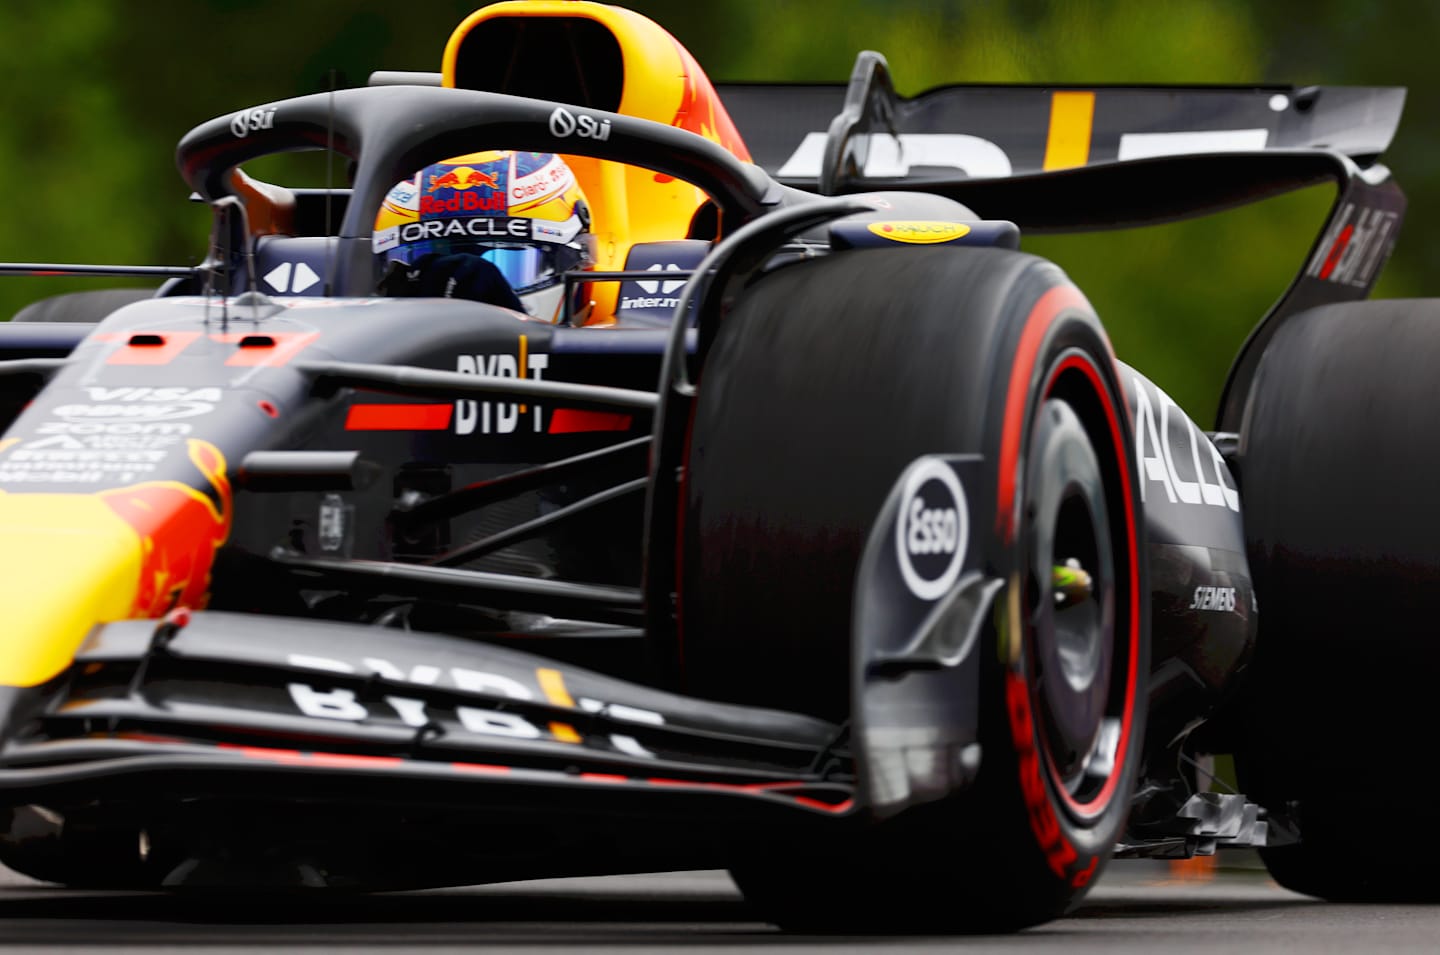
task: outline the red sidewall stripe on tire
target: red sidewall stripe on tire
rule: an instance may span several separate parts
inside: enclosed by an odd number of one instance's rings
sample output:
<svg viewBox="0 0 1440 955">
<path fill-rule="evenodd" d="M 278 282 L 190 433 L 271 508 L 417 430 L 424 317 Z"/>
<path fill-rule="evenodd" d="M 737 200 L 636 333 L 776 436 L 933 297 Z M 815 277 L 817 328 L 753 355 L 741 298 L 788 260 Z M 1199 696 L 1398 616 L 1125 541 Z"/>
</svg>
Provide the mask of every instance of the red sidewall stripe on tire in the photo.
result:
<svg viewBox="0 0 1440 955">
<path fill-rule="evenodd" d="M 1041 346 L 1054 319 L 1065 309 L 1072 308 L 1092 312 L 1089 303 L 1076 287 L 1067 284 L 1055 286 L 1044 293 L 1032 308 L 1024 323 L 1013 363 L 1006 397 L 999 456 L 997 507 L 996 512 L 997 530 L 1007 544 L 1013 540 L 1016 520 L 1015 494 L 1020 444 L 1023 433 L 1030 384 L 1034 376 L 1035 364 Z"/>
<path fill-rule="evenodd" d="M 997 473 L 996 529 L 1006 545 L 1013 541 L 1017 523 L 1016 491 L 1020 450 L 1030 389 L 1040 349 L 1056 317 L 1068 308 L 1094 313 L 1084 295 L 1072 285 L 1057 285 L 1043 294 L 1030 311 L 1022 329 L 1008 382 Z M 1098 867 L 1099 857 L 1091 854 L 1083 862 L 1064 830 L 1047 793 L 1060 787 L 1046 785 L 1040 774 L 1036 735 L 1028 685 L 1022 672 L 1012 667 L 1005 674 L 1005 701 L 1030 827 L 1051 871 L 1077 889 L 1087 885 Z M 1122 481 L 1127 527 L 1127 551 L 1130 561 L 1130 651 L 1121 739 L 1117 752 L 1117 769 L 1088 810 L 1078 807 L 1066 792 L 1061 797 L 1083 817 L 1093 818 L 1104 812 L 1118 784 L 1130 740 L 1137 679 L 1140 631 L 1138 571 L 1134 504 L 1130 491 L 1129 470 L 1114 404 L 1096 369 L 1087 362 L 1069 359 L 1056 369 L 1056 376 L 1073 361 L 1088 375 L 1105 408 Z"/>
<path fill-rule="evenodd" d="M 1111 396 L 1094 364 L 1085 357 L 1075 355 L 1066 359 L 1054 370 L 1042 393 L 1047 394 L 1064 371 L 1075 369 L 1086 375 L 1104 408 L 1115 453 L 1114 457 L 1123 494 L 1129 586 L 1128 669 L 1120 739 L 1116 751 L 1116 767 L 1123 766 L 1131 735 L 1133 710 L 1137 685 L 1141 627 L 1139 601 L 1138 553 L 1136 539 L 1135 509 L 1131 493 L 1129 467 L 1118 414 Z M 1056 787 L 1060 796 L 1075 813 L 1087 817 L 1093 817 L 1103 812 L 1114 792 L 1121 774 L 1117 769 L 1106 781 L 1100 792 L 1089 804 L 1083 805 L 1077 802 L 1063 789 Z M 1045 758 L 1050 761 L 1048 750 Z"/>
</svg>

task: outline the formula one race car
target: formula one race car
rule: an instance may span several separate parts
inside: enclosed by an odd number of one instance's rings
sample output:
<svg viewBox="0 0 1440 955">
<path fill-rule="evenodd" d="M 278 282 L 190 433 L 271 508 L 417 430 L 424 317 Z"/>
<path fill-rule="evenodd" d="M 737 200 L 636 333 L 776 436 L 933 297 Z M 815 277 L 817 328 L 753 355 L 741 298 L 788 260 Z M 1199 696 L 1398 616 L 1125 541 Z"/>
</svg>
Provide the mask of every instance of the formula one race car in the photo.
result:
<svg viewBox="0 0 1440 955">
<path fill-rule="evenodd" d="M 1440 879 L 1374 822 L 1404 780 L 1436 654 L 1419 630 L 1439 568 L 1428 443 L 1414 438 L 1440 396 L 1426 356 L 1440 336 L 1435 302 L 1362 303 L 1396 238 L 1404 200 L 1377 159 L 1399 123 L 1401 89 L 951 87 L 897 98 L 881 56 L 862 53 L 848 86 L 713 86 L 683 47 L 646 18 L 598 3 L 514 0 L 477 11 L 450 38 L 442 74 L 376 74 L 370 86 L 252 106 L 197 126 L 178 145 L 180 173 L 216 216 L 209 258 L 198 268 L 162 269 L 158 293 L 86 292 L 37 302 L 1 328 L 0 551 L 0 862 L 32 877 L 85 887 L 402 889 L 550 876 L 726 866 L 757 909 L 782 926 L 809 930 L 1015 928 L 1060 915 L 1116 856 L 1174 858 L 1258 846 L 1282 883 L 1323 897 L 1435 897 Z M 1110 228 L 1189 216 L 1329 180 L 1339 197 L 1303 271 L 1238 353 L 1214 431 L 1204 431 L 1139 371 L 1118 363 L 1088 301 L 1055 265 L 1017 250 L 1021 230 Z M 461 212 L 530 186 L 471 166 L 416 180 L 426 165 L 494 148 L 562 154 L 588 199 L 593 263 L 565 274 L 553 316 L 454 298 L 381 294 L 396 228 L 374 226 L 399 184 Z M 350 164 L 347 188 L 291 189 L 250 180 L 240 164 L 274 152 L 330 148 Z M 1201 756 L 1234 752 L 1244 793 L 1214 791 Z M 442 228 L 518 229 L 529 238 L 538 221 L 454 216 Z M 139 267 L 9 265 L 6 272 L 145 274 Z"/>
</svg>

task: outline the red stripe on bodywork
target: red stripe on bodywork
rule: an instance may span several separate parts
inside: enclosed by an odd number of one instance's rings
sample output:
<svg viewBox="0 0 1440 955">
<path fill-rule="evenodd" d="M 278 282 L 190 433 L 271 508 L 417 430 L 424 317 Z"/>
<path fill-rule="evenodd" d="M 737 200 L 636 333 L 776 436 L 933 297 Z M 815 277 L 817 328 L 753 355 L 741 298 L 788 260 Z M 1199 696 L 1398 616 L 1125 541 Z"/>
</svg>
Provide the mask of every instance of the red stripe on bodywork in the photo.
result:
<svg viewBox="0 0 1440 955">
<path fill-rule="evenodd" d="M 615 784 L 637 784 L 654 786 L 727 791 L 736 793 L 773 795 L 788 798 L 799 806 L 834 814 L 842 814 L 851 810 L 855 804 L 852 798 L 832 804 L 807 796 L 777 791 L 805 785 L 797 782 L 758 783 L 744 784 L 659 778 L 641 778 L 599 773 L 581 773 L 574 777 L 587 782 Z M 234 752 L 247 758 L 282 764 L 342 768 L 396 767 L 406 763 L 405 758 L 303 751 L 220 743 L 216 748 Z M 512 767 L 500 765 L 451 762 L 449 768 L 458 772 L 482 775 L 506 775 L 512 772 Z"/>
<path fill-rule="evenodd" d="M 453 404 L 358 404 L 350 406 L 346 420 L 346 430 L 357 431 L 412 431 L 445 430 L 450 427 Z"/>
<path fill-rule="evenodd" d="M 997 475 L 998 488 L 996 516 L 997 528 L 1007 543 L 1014 537 L 1014 504 L 1019 452 L 1030 385 L 1039 348 L 1054 318 L 1065 308 L 1090 309 L 1089 303 L 1078 289 L 1070 285 L 1060 285 L 1050 289 L 1036 302 L 1025 322 L 1014 359 L 1006 398 Z"/>
<path fill-rule="evenodd" d="M 308 762 L 314 765 L 333 767 L 350 767 L 369 768 L 377 766 L 398 766 L 405 761 L 399 757 L 388 757 L 365 755 L 316 752 L 308 754 Z"/>
<path fill-rule="evenodd" d="M 1355 231 L 1353 225 L 1347 225 L 1340 233 L 1333 245 L 1318 276 L 1321 280 L 1328 279 L 1338 264 Z"/>
<path fill-rule="evenodd" d="M 562 408 L 555 411 L 551 416 L 548 432 L 552 434 L 610 431 L 627 431 L 633 422 L 631 414 L 579 410 Z"/>
<path fill-rule="evenodd" d="M 501 775 L 510 773 L 510 767 L 487 764 L 479 764 L 455 762 L 450 765 L 452 769 L 463 772 L 492 775 Z"/>
<path fill-rule="evenodd" d="M 297 750 L 256 747 L 219 743 L 216 748 L 234 751 L 247 758 L 270 761 L 285 764 L 303 764 L 306 760 L 304 754 Z"/>
<path fill-rule="evenodd" d="M 164 365 L 171 361 L 200 336 L 200 332 L 188 331 L 148 332 L 140 331 L 111 336 L 115 339 L 123 339 L 127 344 L 110 353 L 106 360 L 108 365 Z M 160 344 L 146 345 L 132 345 L 127 343 L 137 335 L 152 335 L 160 340 Z"/>
<path fill-rule="evenodd" d="M 739 793 L 772 795 L 790 799 L 797 804 L 835 814 L 843 814 L 853 806 L 853 798 L 839 803 L 831 804 L 809 797 L 797 794 L 775 791 L 779 789 L 795 787 L 796 783 L 763 783 L 741 784 L 707 781 L 699 781 L 652 777 L 642 781 L 656 787 L 671 788 L 689 788 L 725 791 Z"/>
<path fill-rule="evenodd" d="M 287 332 L 265 333 L 263 337 L 270 337 L 276 343 L 272 346 L 266 346 L 238 348 L 226 361 L 225 365 L 235 367 L 279 367 L 285 365 L 301 351 L 319 337 L 319 332 Z M 222 343 L 238 343 L 247 338 L 257 338 L 262 336 L 256 333 L 225 333 L 210 335 L 212 340 Z"/>
<path fill-rule="evenodd" d="M 338 768 L 369 768 L 377 766 L 395 766 L 404 762 L 403 758 L 321 752 L 302 752 L 297 750 L 268 748 L 219 743 L 217 748 L 234 751 L 245 757 L 290 765 L 308 765 Z"/>
<path fill-rule="evenodd" d="M 799 805 L 836 814 L 842 814 L 849 811 L 853 806 L 854 802 L 852 798 L 833 805 L 809 797 L 799 796 L 790 797 Z"/>
</svg>

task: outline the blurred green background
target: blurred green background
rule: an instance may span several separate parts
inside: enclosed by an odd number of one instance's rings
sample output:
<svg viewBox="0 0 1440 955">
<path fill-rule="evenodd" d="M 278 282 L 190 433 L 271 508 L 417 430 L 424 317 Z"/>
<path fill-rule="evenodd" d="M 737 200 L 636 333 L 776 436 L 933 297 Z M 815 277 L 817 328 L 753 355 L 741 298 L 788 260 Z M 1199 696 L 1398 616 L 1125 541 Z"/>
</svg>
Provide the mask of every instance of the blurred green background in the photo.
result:
<svg viewBox="0 0 1440 955">
<path fill-rule="evenodd" d="M 321 2 L 313 0 L 4 0 L 0 7 L 0 177 L 7 192 L 0 260 L 188 265 L 202 256 L 209 215 L 191 203 L 173 165 L 174 144 L 189 127 L 242 106 L 326 89 L 333 69 L 341 86 L 361 85 L 374 69 L 438 70 L 448 32 L 480 2 L 443 0 Z M 1440 95 L 1440 5 L 1430 0 L 1030 0 L 715 0 L 636 0 L 628 5 L 669 27 L 717 80 L 844 81 L 858 49 L 886 53 L 902 95 L 947 82 L 1399 84 L 1411 88 L 1404 122 L 1387 159 L 1411 200 L 1407 224 L 1377 294 L 1389 297 L 1440 293 L 1440 250 L 1425 237 L 1440 234 L 1440 167 L 1435 162 Z M 1207 219 L 1123 232 L 1027 239 L 1027 247 L 1064 265 L 1101 312 L 1122 358 L 1144 369 L 1205 425 L 1211 423 L 1221 381 L 1239 342 L 1303 262 L 1334 192 L 1316 189 Z M 0 282 L 0 318 L 38 297 L 112 281 L 16 278 Z"/>
</svg>

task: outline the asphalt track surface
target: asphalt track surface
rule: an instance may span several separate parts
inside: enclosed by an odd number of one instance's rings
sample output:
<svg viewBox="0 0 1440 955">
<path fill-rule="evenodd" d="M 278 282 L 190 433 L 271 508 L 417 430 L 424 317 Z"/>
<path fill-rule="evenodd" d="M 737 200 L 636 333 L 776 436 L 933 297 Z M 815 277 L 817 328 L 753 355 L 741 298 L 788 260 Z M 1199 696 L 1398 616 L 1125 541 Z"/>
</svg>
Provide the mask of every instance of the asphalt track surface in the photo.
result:
<svg viewBox="0 0 1440 955">
<path fill-rule="evenodd" d="M 1225 869 L 1210 873 L 1152 863 L 1118 863 L 1071 916 L 1013 936 L 854 938 L 782 935 L 753 916 L 723 873 L 710 872 L 524 883 L 449 891 L 258 905 L 243 899 L 200 900 L 156 896 L 76 892 L 44 886 L 0 869 L 0 949 L 6 953 L 117 949 L 127 952 L 364 952 L 545 951 L 789 953 L 862 951 L 1153 952 L 1408 952 L 1440 949 L 1440 906 L 1354 906 L 1319 903 L 1280 889 L 1257 870 Z"/>
</svg>

